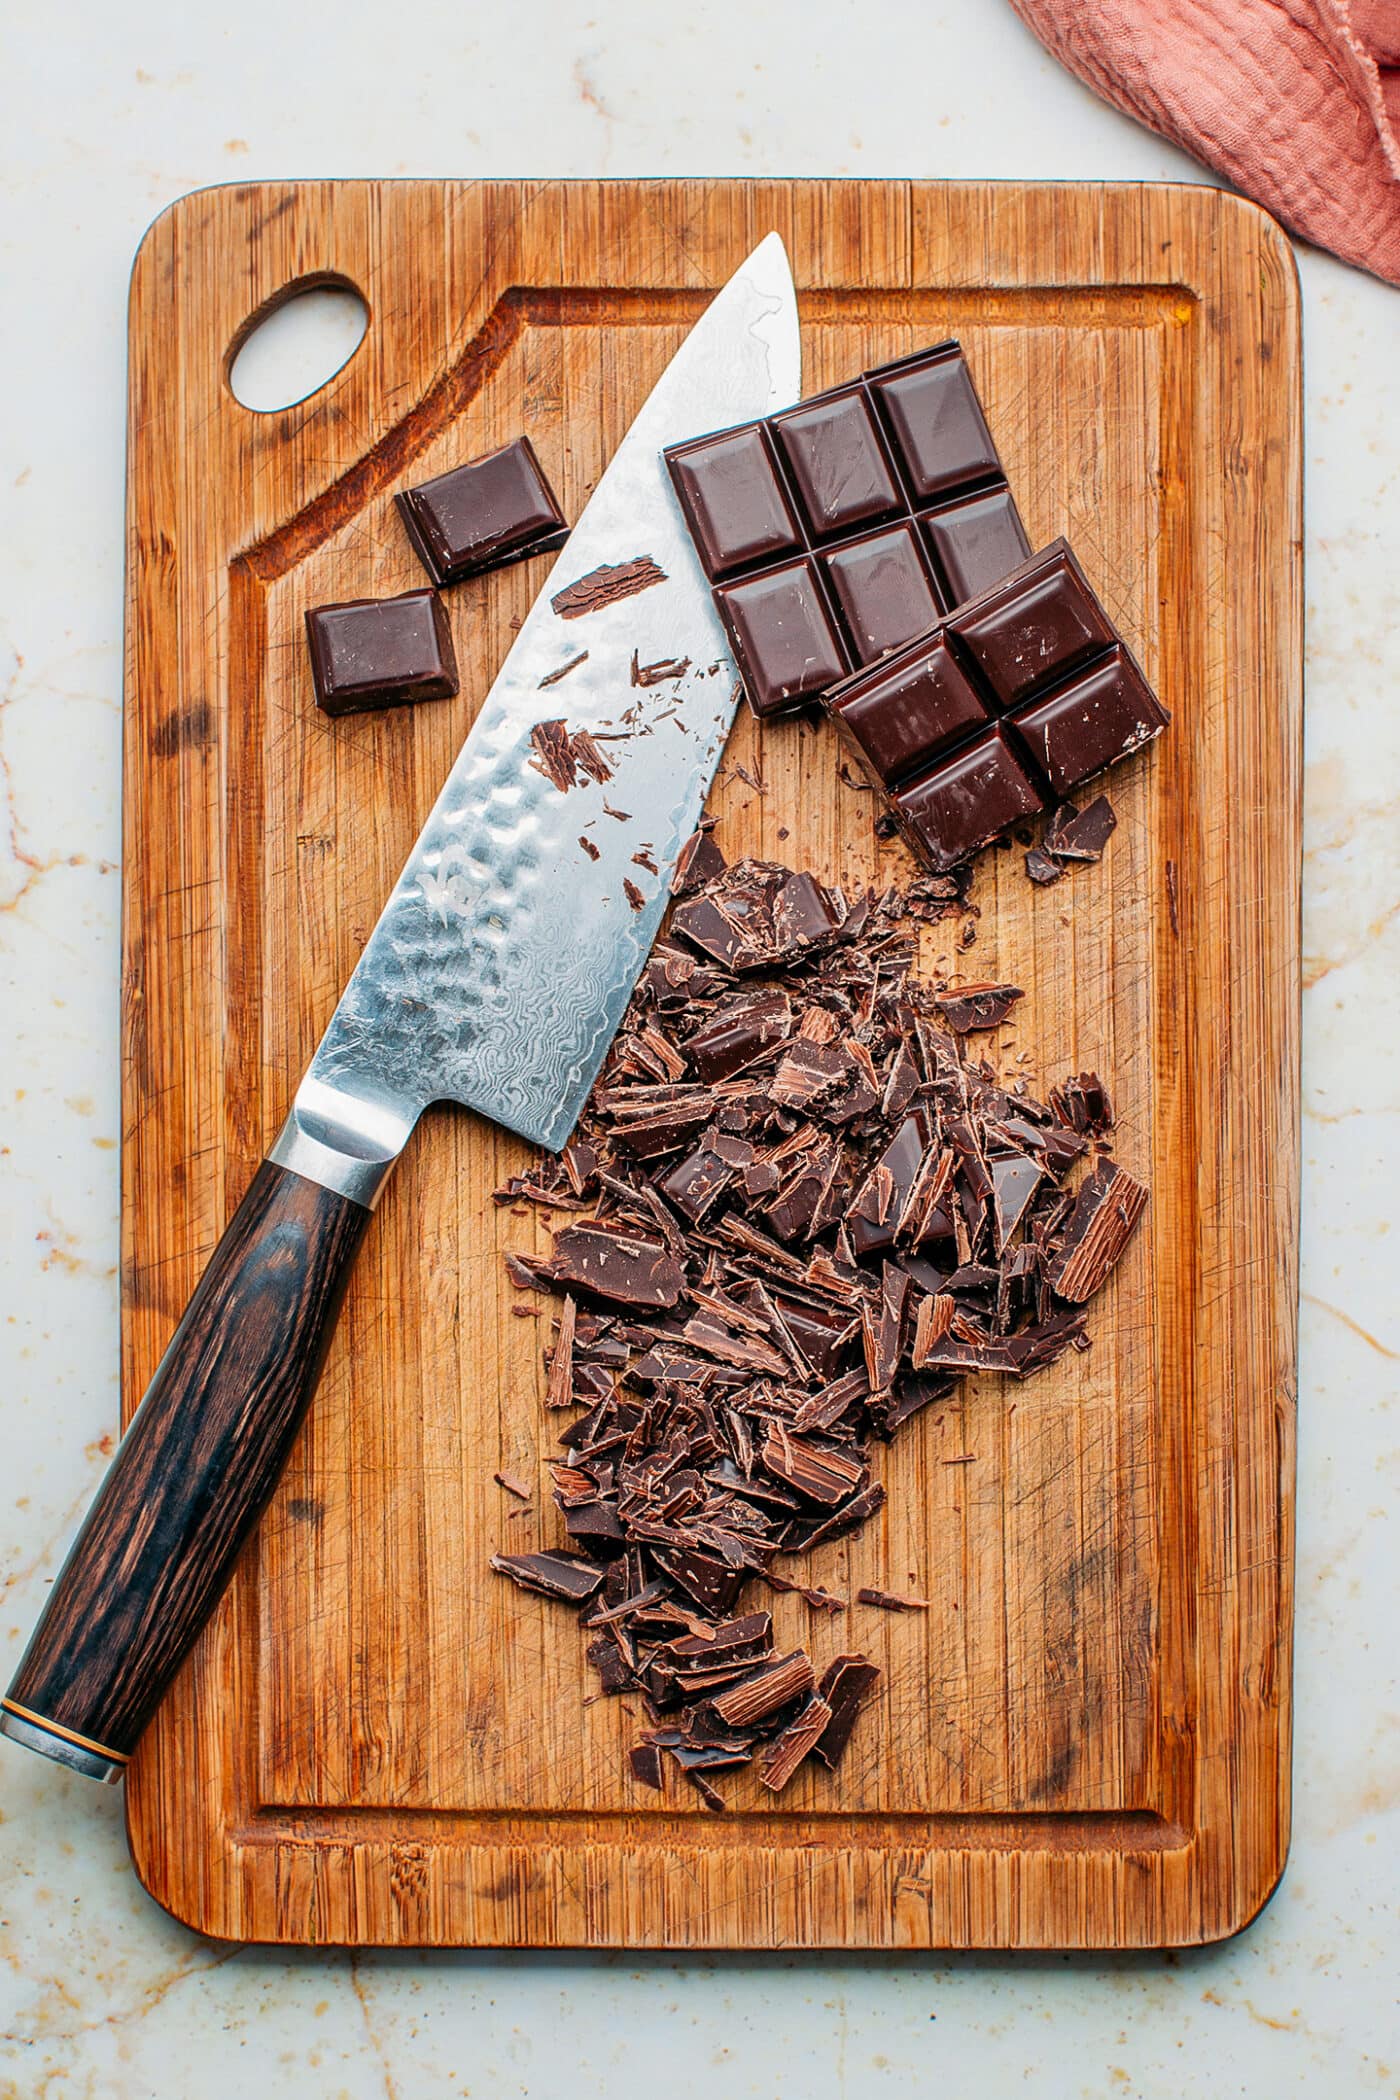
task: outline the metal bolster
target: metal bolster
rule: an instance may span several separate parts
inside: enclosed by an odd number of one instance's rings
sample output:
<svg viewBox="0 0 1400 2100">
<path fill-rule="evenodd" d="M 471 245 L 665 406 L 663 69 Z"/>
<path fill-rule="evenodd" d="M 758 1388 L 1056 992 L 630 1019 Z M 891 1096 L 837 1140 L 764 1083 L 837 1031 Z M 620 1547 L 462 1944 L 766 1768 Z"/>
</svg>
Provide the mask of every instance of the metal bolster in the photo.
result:
<svg viewBox="0 0 1400 2100">
<path fill-rule="evenodd" d="M 0 1734 L 28 1749 L 43 1755 L 81 1775 L 114 1785 L 124 1776 L 127 1760 L 115 1753 L 105 1753 L 99 1746 L 76 1738 L 71 1732 L 60 1732 L 6 1705 L 0 1712 Z"/>
<path fill-rule="evenodd" d="M 416 1121 L 417 1113 L 368 1102 L 307 1076 L 300 1085 L 293 1108 L 268 1155 L 269 1161 L 372 1211 Z"/>
</svg>

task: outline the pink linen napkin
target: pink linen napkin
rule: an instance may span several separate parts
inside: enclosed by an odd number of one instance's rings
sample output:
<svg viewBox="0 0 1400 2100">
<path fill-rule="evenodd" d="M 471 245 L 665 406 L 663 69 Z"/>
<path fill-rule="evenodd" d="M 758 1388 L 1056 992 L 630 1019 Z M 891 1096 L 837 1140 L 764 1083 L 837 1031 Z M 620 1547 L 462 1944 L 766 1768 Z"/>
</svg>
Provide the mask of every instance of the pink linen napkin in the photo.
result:
<svg viewBox="0 0 1400 2100">
<path fill-rule="evenodd" d="M 1020 16 L 1056 57 L 1106 99 L 1212 167 L 1269 209 L 1294 232 L 1389 281 L 1400 284 L 1400 0 L 1086 0 L 1010 0 Z"/>
</svg>

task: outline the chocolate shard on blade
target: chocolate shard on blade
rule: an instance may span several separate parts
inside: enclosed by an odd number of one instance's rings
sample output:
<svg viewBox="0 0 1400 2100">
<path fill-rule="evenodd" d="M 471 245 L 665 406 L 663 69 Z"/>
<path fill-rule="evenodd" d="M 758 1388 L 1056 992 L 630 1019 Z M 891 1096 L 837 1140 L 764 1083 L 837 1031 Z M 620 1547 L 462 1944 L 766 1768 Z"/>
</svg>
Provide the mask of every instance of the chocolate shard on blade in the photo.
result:
<svg viewBox="0 0 1400 2100">
<path fill-rule="evenodd" d="M 815 1746 L 815 1755 L 831 1770 L 835 1770 L 843 1757 L 861 1709 L 867 1703 L 880 1679 L 880 1669 L 861 1654 L 841 1654 L 834 1658 L 822 1675 L 817 1690 L 831 1710 L 831 1718 Z"/>
<path fill-rule="evenodd" d="M 459 681 L 451 632 L 445 606 L 434 590 L 420 590 L 385 599 L 355 599 L 307 610 L 305 620 L 317 705 L 332 717 L 456 695 Z"/>
<path fill-rule="evenodd" d="M 602 1585 L 604 1574 L 602 1567 L 593 1562 L 571 1554 L 541 1551 L 516 1555 L 493 1555 L 490 1564 L 494 1570 L 508 1576 L 523 1589 L 571 1603 L 581 1603 L 592 1597 Z"/>
<path fill-rule="evenodd" d="M 935 994 L 935 1005 L 950 1030 L 959 1035 L 993 1029 L 1005 1021 L 1014 1004 L 1025 996 L 1021 988 L 1008 984 L 979 983 L 960 986 L 948 991 Z"/>
<path fill-rule="evenodd" d="M 550 602 L 553 611 L 561 618 L 576 619 L 598 611 L 666 580 L 665 573 L 648 554 L 617 564 L 604 564 L 554 594 Z"/>
<path fill-rule="evenodd" d="M 1148 1201 L 1148 1190 L 1115 1161 L 1103 1157 L 1080 1188 L 1060 1249 L 1046 1267 L 1046 1281 L 1057 1295 L 1074 1303 L 1084 1303 L 1098 1291 L 1125 1250 Z"/>
<path fill-rule="evenodd" d="M 551 1270 L 554 1280 L 608 1301 L 635 1306 L 671 1307 L 677 1303 L 685 1280 L 680 1265 L 663 1243 L 603 1220 L 567 1227 L 556 1236 Z"/>
<path fill-rule="evenodd" d="M 912 638 L 948 607 L 992 583 L 1031 552 L 961 350 L 951 341 L 866 374 L 766 420 L 686 442 L 666 454 L 674 485 L 734 648 L 751 706 L 760 716 L 794 709 L 851 670 Z"/>
<path fill-rule="evenodd" d="M 395 501 L 410 540 L 434 583 L 442 587 L 495 567 L 560 548 L 568 538 L 568 526 L 529 439 L 523 435 L 496 450 L 396 495 Z"/>
</svg>

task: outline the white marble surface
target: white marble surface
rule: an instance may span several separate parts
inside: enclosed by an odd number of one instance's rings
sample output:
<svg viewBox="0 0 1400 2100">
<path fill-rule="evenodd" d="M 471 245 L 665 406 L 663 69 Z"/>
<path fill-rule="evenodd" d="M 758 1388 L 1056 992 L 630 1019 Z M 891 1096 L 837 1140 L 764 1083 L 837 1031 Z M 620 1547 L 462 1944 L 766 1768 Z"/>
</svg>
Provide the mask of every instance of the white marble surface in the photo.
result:
<svg viewBox="0 0 1400 2100">
<path fill-rule="evenodd" d="M 117 1799 L 6 1746 L 0 1754 L 0 2095 L 22 2100 L 117 2100 L 258 2093 L 419 2100 L 450 2096 L 700 2094 L 824 2100 L 899 2091 L 1043 2096 L 1360 2095 L 1400 2091 L 1395 1849 L 1400 1830 L 1396 1665 L 1397 1298 L 1390 1224 L 1400 1149 L 1400 644 L 1400 294 L 1305 252 L 1309 623 L 1304 1232 L 1295 1846 L 1282 1891 L 1248 1934 L 1215 1950 L 1169 1958 L 651 1961 L 583 1957 L 296 1957 L 203 1944 L 156 1909 L 132 1878 Z M 5 318 L 0 338 L 0 1105 L 0 1673 L 6 1676 L 109 1447 L 116 1406 L 118 864 L 123 374 L 125 275 L 143 226 L 179 192 L 228 178 L 339 174 L 819 174 L 1196 179 L 1192 165 L 1098 104 L 1045 58 L 1001 1 L 713 0 L 698 10 L 600 0 L 591 14 L 547 0 L 486 10 L 435 0 L 395 12 L 354 0 L 323 10 L 252 0 L 226 13 L 178 0 L 55 0 L 11 10 L 0 68 L 0 166 Z"/>
</svg>

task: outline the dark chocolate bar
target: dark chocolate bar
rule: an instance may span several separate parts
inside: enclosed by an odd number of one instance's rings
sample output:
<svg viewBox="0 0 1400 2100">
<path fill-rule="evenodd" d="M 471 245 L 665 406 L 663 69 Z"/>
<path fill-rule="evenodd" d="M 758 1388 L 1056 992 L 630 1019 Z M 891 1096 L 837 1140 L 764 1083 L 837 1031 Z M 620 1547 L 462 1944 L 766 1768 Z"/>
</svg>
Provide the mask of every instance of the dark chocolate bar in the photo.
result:
<svg viewBox="0 0 1400 2100">
<path fill-rule="evenodd" d="M 455 656 L 446 609 L 435 591 L 424 589 L 385 599 L 358 599 L 307 610 L 305 619 L 318 706 L 333 716 L 455 695 L 459 687 Z"/>
<path fill-rule="evenodd" d="M 427 572 L 440 588 L 487 570 L 560 548 L 568 537 L 567 523 L 528 437 L 522 436 L 496 450 L 396 495 L 395 500 L 409 537 Z"/>
<path fill-rule="evenodd" d="M 824 702 L 869 772 L 892 797 L 893 808 L 912 846 L 939 872 L 945 872 L 1020 820 L 1054 806 L 1089 778 L 1156 738 L 1169 719 L 1064 540 L 1058 540 L 912 642 L 830 688 Z"/>
<path fill-rule="evenodd" d="M 837 679 L 923 632 L 944 612 L 991 584 L 1026 558 L 1030 548 L 961 350 L 953 341 L 874 371 L 766 420 L 689 442 L 666 453 L 670 471 L 756 714 L 768 715 L 799 707 Z"/>
</svg>

